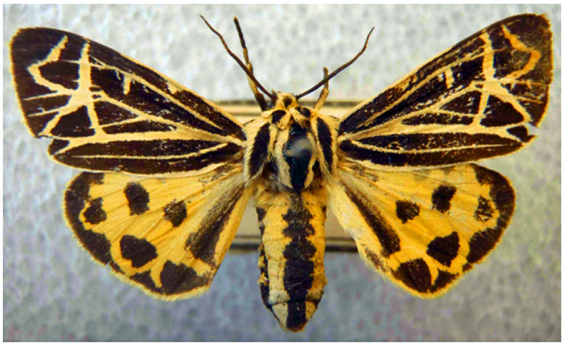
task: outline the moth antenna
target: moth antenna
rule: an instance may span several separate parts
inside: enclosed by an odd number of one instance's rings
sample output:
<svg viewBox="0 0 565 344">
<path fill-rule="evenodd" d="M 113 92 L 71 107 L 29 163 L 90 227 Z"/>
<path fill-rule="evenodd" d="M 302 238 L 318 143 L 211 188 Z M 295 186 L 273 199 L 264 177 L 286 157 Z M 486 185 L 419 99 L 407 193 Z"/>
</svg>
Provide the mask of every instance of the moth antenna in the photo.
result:
<svg viewBox="0 0 565 344">
<path fill-rule="evenodd" d="M 328 76 L 327 76 L 322 80 L 314 86 L 306 91 L 296 96 L 297 100 L 302 97 L 309 94 L 328 82 L 328 81 L 357 60 L 358 57 L 361 56 L 366 49 L 371 35 L 375 27 L 373 27 L 370 31 L 365 41 L 364 45 L 362 49 L 355 57 L 345 64 L 338 68 Z"/>
<path fill-rule="evenodd" d="M 236 27 L 240 40 L 246 65 L 250 72 L 254 75 L 253 66 L 250 61 L 246 44 L 243 33 L 238 20 L 237 17 L 234 17 L 234 23 Z M 267 110 L 267 104 L 263 95 L 259 91 L 254 81 L 248 76 L 248 82 L 251 89 L 262 111 Z"/>
<path fill-rule="evenodd" d="M 213 32 L 218 36 L 227 52 L 240 66 L 244 70 L 247 75 L 255 84 L 259 89 L 267 95 L 274 101 L 276 100 L 276 95 L 270 94 L 256 79 L 253 74 L 245 65 L 229 48 L 222 35 L 212 27 L 204 17 L 201 14 L 200 16 L 212 32 Z"/>
</svg>

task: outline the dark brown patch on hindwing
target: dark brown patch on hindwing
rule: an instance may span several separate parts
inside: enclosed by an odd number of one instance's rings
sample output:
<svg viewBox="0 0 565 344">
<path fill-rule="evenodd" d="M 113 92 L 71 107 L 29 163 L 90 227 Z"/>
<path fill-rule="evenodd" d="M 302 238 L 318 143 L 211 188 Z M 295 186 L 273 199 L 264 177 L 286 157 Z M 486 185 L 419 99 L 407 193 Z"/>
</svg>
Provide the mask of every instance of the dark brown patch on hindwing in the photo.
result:
<svg viewBox="0 0 565 344">
<path fill-rule="evenodd" d="M 176 264 L 168 260 L 164 265 L 163 269 L 160 275 L 162 286 L 162 293 L 166 295 L 171 295 L 184 293 L 200 287 L 206 286 L 210 284 L 211 280 L 210 276 L 201 276 L 197 274 L 195 270 L 181 263 Z"/>
<path fill-rule="evenodd" d="M 157 254 L 155 246 L 145 239 L 141 237 L 141 239 L 131 235 L 124 235 L 120 241 L 120 248 L 122 257 L 131 261 L 132 267 L 137 268 L 141 267 L 145 265 L 153 259 L 157 258 Z"/>
<path fill-rule="evenodd" d="M 90 199 L 89 192 L 92 184 L 102 184 L 105 175 L 101 173 L 92 173 L 84 172 L 79 175 L 72 181 L 65 194 L 65 213 L 69 223 L 78 238 L 82 244 L 93 256 L 96 260 L 104 264 L 109 264 L 112 260 L 110 249 L 110 243 L 106 236 L 86 229 L 80 218 L 81 213 Z"/>
<path fill-rule="evenodd" d="M 129 182 L 124 191 L 126 197 L 128 201 L 128 205 L 130 210 L 130 215 L 140 215 L 148 211 L 149 209 L 148 205 L 149 201 L 149 194 L 141 184 L 134 182 Z"/>
<path fill-rule="evenodd" d="M 91 224 L 97 224 L 102 222 L 106 220 L 107 216 L 105 212 L 102 207 L 102 198 L 97 198 L 90 201 L 89 207 L 85 210 L 83 214 L 85 221 Z"/>
<path fill-rule="evenodd" d="M 187 216 L 187 210 L 185 202 L 181 201 L 177 202 L 173 201 L 164 207 L 165 219 L 169 221 L 175 227 L 180 226 Z"/>
<path fill-rule="evenodd" d="M 489 195 L 493 201 L 496 208 L 500 213 L 497 224 L 497 227 L 506 228 L 514 211 L 515 201 L 515 194 L 513 189 L 508 180 L 503 176 L 497 172 L 485 168 L 478 165 L 472 164 L 472 166 L 475 172 L 477 181 L 482 185 L 489 184 L 491 187 Z"/>
<path fill-rule="evenodd" d="M 476 233 L 472 236 L 469 243 L 470 251 L 467 257 L 468 263 L 476 263 L 483 259 L 497 244 L 504 230 L 508 225 L 513 214 L 515 203 L 515 196 L 514 191 L 505 177 L 496 172 L 474 164 L 472 166 L 474 170 L 477 181 L 482 185 L 490 185 L 489 195 L 494 204 L 494 206 L 498 212 L 498 216 L 496 226 L 484 230 Z"/>
<path fill-rule="evenodd" d="M 471 238 L 469 242 L 469 247 L 470 251 L 467 257 L 468 263 L 477 263 L 489 253 L 494 247 L 500 239 L 504 228 L 495 227 L 497 228 L 489 228 L 483 231 L 478 232 L 474 234 Z"/>
<path fill-rule="evenodd" d="M 450 284 L 451 284 L 454 279 L 459 275 L 455 274 L 452 274 L 448 272 L 440 270 L 439 269 L 438 275 L 435 281 L 434 280 L 434 285 L 431 287 L 429 291 L 433 293 L 438 291 L 444 288 Z"/>
<path fill-rule="evenodd" d="M 407 287 L 423 294 L 433 294 L 443 289 L 452 283 L 458 276 L 458 274 L 453 274 L 440 269 L 436 278 L 432 283 L 431 277 L 431 273 L 427 264 L 423 259 L 416 259 L 401 264 L 396 271 L 393 272 L 393 276 L 403 283 Z"/>
<path fill-rule="evenodd" d="M 454 232 L 449 235 L 444 237 L 436 237 L 428 246 L 426 253 L 433 258 L 445 266 L 449 267 L 452 261 L 457 255 L 460 247 L 458 234 Z"/>
<path fill-rule="evenodd" d="M 364 219 L 375 234 L 379 240 L 383 249 L 381 254 L 385 257 L 387 257 L 396 252 L 400 251 L 400 239 L 392 229 L 388 225 L 376 210 L 368 205 L 369 203 L 360 195 L 356 194 L 350 190 L 346 188 L 346 194 L 360 211 Z"/>
<path fill-rule="evenodd" d="M 478 221 L 482 222 L 486 222 L 491 219 L 494 214 L 494 210 L 492 207 L 491 202 L 487 199 L 481 196 L 480 196 L 478 200 L 478 205 L 476 209 L 474 214 L 474 218 Z"/>
<path fill-rule="evenodd" d="M 146 288 L 157 293 L 162 294 L 163 294 L 162 288 L 157 288 L 150 274 L 151 272 L 150 270 L 142 273 L 138 273 L 131 276 L 129 278 L 134 281 L 142 285 Z"/>
<path fill-rule="evenodd" d="M 418 205 L 412 202 L 408 201 L 397 201 L 396 204 L 396 214 L 397 216 L 402 222 L 404 224 L 409 220 L 411 220 L 420 214 L 419 213 L 420 209 Z"/>
<path fill-rule="evenodd" d="M 212 209 L 207 213 L 198 230 L 187 238 L 185 245 L 191 251 L 195 258 L 199 259 L 212 266 L 216 266 L 214 255 L 216 251 L 216 246 L 221 234 L 229 220 L 235 206 L 243 194 L 244 186 L 241 185 L 223 199 Z"/>
<path fill-rule="evenodd" d="M 456 188 L 452 186 L 448 185 L 441 185 L 433 192 L 432 197 L 433 208 L 443 213 L 445 213 L 450 210 L 451 206 L 451 200 L 456 192 Z"/>
<path fill-rule="evenodd" d="M 422 259 L 416 259 L 401 264 L 393 273 L 394 277 L 401 281 L 405 285 L 409 288 L 423 293 L 428 291 L 432 285 L 431 276 L 430 270 L 426 262 Z"/>
<path fill-rule="evenodd" d="M 368 248 L 365 248 L 365 253 L 367 257 L 371 262 L 377 269 L 382 271 L 386 271 L 382 262 L 378 255 L 374 252 Z"/>
</svg>

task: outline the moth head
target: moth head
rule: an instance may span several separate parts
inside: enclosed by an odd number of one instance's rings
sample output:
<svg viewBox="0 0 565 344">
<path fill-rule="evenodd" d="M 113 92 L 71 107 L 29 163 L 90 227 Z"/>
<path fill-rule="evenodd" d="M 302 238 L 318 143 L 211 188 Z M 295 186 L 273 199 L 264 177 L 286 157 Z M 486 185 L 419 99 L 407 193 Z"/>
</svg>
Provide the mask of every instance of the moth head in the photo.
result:
<svg viewBox="0 0 565 344">
<path fill-rule="evenodd" d="M 304 128 L 309 128 L 311 120 L 315 118 L 317 111 L 311 108 L 300 106 L 295 96 L 291 94 L 279 92 L 272 108 L 262 113 L 262 116 L 267 119 L 281 130 L 287 130 L 292 123 L 297 123 Z"/>
<path fill-rule="evenodd" d="M 298 102 L 295 96 L 289 93 L 280 92 L 276 92 L 276 99 L 274 102 L 274 106 L 272 107 L 275 111 L 280 109 L 285 110 L 289 110 L 298 106 Z"/>
</svg>

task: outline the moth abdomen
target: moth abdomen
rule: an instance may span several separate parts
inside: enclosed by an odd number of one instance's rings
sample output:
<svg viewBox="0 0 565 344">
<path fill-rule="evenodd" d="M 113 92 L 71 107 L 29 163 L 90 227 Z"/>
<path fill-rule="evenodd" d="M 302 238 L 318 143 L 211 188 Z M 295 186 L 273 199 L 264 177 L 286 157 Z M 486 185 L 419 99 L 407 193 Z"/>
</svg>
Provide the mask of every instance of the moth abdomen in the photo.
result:
<svg viewBox="0 0 565 344">
<path fill-rule="evenodd" d="M 263 300 L 268 309 L 273 313 L 283 328 L 293 331 L 298 331 L 302 330 L 315 311 L 322 296 L 326 280 L 324 273 L 323 258 L 325 247 L 325 236 L 324 227 L 325 217 L 325 196 L 322 191 L 314 192 L 310 191 L 299 194 L 281 194 L 263 190 L 257 194 L 257 209 L 262 235 L 259 264 L 261 275 L 259 283 Z"/>
</svg>

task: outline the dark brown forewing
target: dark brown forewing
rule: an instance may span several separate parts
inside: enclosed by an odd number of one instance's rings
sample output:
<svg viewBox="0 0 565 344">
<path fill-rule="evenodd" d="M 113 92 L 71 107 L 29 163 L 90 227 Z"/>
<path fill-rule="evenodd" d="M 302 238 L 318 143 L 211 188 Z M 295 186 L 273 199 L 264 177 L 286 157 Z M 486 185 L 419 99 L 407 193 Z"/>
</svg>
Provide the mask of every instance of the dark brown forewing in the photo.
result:
<svg viewBox="0 0 565 344">
<path fill-rule="evenodd" d="M 339 130 L 339 148 L 346 158 L 363 162 L 368 165 L 414 168 L 441 166 L 474 161 L 510 153 L 520 148 L 533 138 L 528 132 L 527 124 L 537 126 L 543 117 L 547 105 L 549 85 L 552 79 L 552 35 L 546 17 L 530 14 L 525 14 L 505 19 L 494 24 L 464 40 L 420 68 L 376 97 L 368 100 L 356 108 L 342 119 Z"/>
<path fill-rule="evenodd" d="M 29 128 L 36 137 L 50 137 L 56 139 L 50 147 L 50 152 L 58 161 L 72 166 L 95 171 L 120 170 L 133 173 L 146 174 L 193 171 L 231 159 L 241 151 L 245 137 L 241 124 L 232 116 L 198 95 L 170 79 L 109 48 L 77 35 L 59 30 L 43 28 L 29 28 L 18 31 L 11 43 L 12 71 L 19 100 Z M 140 169 L 135 166 L 148 165 Z"/>
</svg>

